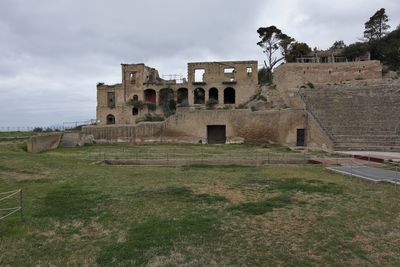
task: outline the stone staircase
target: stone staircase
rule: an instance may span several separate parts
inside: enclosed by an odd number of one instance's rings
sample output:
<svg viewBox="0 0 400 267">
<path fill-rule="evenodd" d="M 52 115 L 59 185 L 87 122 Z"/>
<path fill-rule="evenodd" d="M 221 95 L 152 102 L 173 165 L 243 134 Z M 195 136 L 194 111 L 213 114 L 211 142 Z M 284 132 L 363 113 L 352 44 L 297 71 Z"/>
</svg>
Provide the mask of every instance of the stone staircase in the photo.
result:
<svg viewBox="0 0 400 267">
<path fill-rule="evenodd" d="M 375 81 L 372 85 L 365 82 L 354 85 L 349 84 L 329 86 L 319 86 L 315 88 L 303 89 L 300 93 L 308 111 L 314 116 L 321 127 L 331 139 L 333 141 L 335 150 L 361 150 L 400 151 L 400 83 L 389 82 L 383 80 L 380 82 Z"/>
</svg>

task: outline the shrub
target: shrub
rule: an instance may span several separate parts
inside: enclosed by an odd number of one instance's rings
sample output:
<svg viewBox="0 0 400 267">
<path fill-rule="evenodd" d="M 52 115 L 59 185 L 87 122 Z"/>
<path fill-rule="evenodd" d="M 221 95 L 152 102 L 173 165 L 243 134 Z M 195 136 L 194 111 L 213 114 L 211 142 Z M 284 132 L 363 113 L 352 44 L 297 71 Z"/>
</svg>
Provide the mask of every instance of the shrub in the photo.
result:
<svg viewBox="0 0 400 267">
<path fill-rule="evenodd" d="M 144 121 L 164 121 L 165 119 L 165 117 L 164 116 L 159 114 L 155 114 L 147 113 L 144 118 Z"/>
<path fill-rule="evenodd" d="M 43 132 L 43 129 L 41 127 L 37 127 L 33 129 L 33 132 Z"/>
<path fill-rule="evenodd" d="M 247 109 L 246 105 L 244 104 L 240 104 L 235 108 L 238 109 Z"/>
<path fill-rule="evenodd" d="M 261 101 L 267 102 L 267 98 L 264 96 L 260 94 L 258 97 L 258 100 L 263 100 Z"/>
<path fill-rule="evenodd" d="M 149 102 L 147 102 L 146 105 L 149 111 L 155 111 L 157 108 L 156 104 Z"/>
<path fill-rule="evenodd" d="M 312 89 L 315 88 L 314 84 L 310 82 L 309 83 L 308 81 L 307 86 Z"/>
<path fill-rule="evenodd" d="M 130 99 L 132 100 L 129 100 L 128 104 L 132 106 L 132 107 L 137 109 L 138 110 L 142 110 L 144 107 L 144 105 L 142 101 L 138 100 Z"/>
</svg>

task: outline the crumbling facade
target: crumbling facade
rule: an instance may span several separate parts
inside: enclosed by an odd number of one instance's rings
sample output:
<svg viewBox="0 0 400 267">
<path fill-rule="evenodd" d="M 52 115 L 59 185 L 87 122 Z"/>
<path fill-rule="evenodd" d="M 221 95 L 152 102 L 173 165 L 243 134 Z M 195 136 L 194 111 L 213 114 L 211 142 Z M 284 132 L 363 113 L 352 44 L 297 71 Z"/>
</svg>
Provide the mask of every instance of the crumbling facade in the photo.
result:
<svg viewBox="0 0 400 267">
<path fill-rule="evenodd" d="M 126 124 L 135 124 L 137 119 L 150 112 L 162 113 L 164 107 L 170 105 L 171 102 L 178 107 L 188 107 L 194 109 L 204 109 L 207 105 L 215 107 L 230 106 L 234 107 L 249 100 L 250 96 L 254 95 L 258 82 L 257 61 L 234 61 L 230 62 L 197 62 L 188 64 L 188 79 L 176 80 L 167 80 L 160 78 L 158 71 L 143 64 L 122 64 L 122 84 L 106 85 L 100 82 L 97 86 L 97 125 Z"/>
<path fill-rule="evenodd" d="M 258 85 L 258 76 L 257 61 L 204 62 L 188 63 L 187 79 L 180 80 L 160 78 L 158 71 L 143 64 L 122 64 L 122 83 L 114 85 L 97 84 L 97 125 L 83 127 L 83 133 L 93 136 L 96 142 L 112 143 L 117 142 L 142 143 L 160 142 L 189 143 L 238 143 L 242 142 L 261 143 L 267 142 L 292 146 L 307 146 L 326 149 L 335 149 L 339 144 L 347 144 L 343 140 L 350 140 L 349 150 L 357 138 L 350 126 L 342 127 L 340 121 L 348 121 L 357 114 L 357 120 L 362 121 L 371 107 L 378 105 L 374 100 L 379 93 L 385 94 L 385 82 L 382 78 L 382 66 L 379 61 L 363 60 L 352 62 L 339 62 L 333 57 L 325 62 L 291 63 L 283 64 L 274 70 L 274 84 L 269 86 Z M 337 113 L 335 109 L 337 100 L 350 107 L 353 96 L 357 99 L 359 114 L 354 111 L 350 112 L 337 123 L 328 115 Z M 147 114 L 165 114 L 165 109 L 172 104 L 177 107 L 173 115 L 160 122 L 137 122 Z M 322 94 L 318 88 L 329 86 L 344 87 L 344 84 L 355 84 L 361 90 L 341 90 L 339 95 L 329 91 L 338 89 L 328 89 L 327 93 Z M 400 147 L 400 143 L 397 139 L 389 144 L 380 141 L 379 147 Z M 384 101 L 390 106 L 400 98 L 397 92 Z M 372 130 L 361 123 L 356 130 L 364 133 Z M 375 81 L 382 81 L 382 89 L 370 90 Z M 369 119 L 369 125 L 378 125 L 374 116 Z M 260 102 L 265 107 L 261 109 L 251 104 Z M 372 133 L 368 140 L 378 138 Z M 395 139 L 395 134 L 388 132 Z M 325 103 L 322 106 L 315 103 Z M 383 124 L 382 129 L 388 128 Z"/>
</svg>

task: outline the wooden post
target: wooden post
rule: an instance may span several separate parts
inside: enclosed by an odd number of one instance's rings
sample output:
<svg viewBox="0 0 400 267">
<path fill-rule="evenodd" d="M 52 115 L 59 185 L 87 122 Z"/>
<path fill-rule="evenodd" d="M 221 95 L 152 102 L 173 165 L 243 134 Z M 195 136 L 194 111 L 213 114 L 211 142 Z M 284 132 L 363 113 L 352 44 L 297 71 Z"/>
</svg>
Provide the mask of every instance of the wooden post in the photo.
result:
<svg viewBox="0 0 400 267">
<path fill-rule="evenodd" d="M 24 217 L 23 212 L 24 208 L 23 201 L 23 191 L 24 190 L 20 189 L 19 199 L 20 205 L 20 218 L 21 222 L 24 222 Z"/>
</svg>

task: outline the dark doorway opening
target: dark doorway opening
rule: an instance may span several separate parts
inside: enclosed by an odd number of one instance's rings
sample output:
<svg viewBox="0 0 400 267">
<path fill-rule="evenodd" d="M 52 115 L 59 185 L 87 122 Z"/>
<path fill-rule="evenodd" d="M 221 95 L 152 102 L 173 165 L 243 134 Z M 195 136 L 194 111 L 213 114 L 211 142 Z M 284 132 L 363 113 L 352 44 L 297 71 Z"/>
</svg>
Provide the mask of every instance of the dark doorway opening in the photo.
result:
<svg viewBox="0 0 400 267">
<path fill-rule="evenodd" d="M 148 89 L 144 90 L 144 101 L 146 104 L 149 103 L 156 104 L 156 91 L 152 89 Z"/>
<path fill-rule="evenodd" d="M 205 104 L 205 93 L 204 89 L 200 88 L 196 88 L 194 91 L 194 104 Z"/>
<path fill-rule="evenodd" d="M 111 124 L 115 124 L 115 117 L 113 115 L 109 114 L 108 116 L 107 114 L 106 120 L 106 124 L 111 125 Z"/>
<path fill-rule="evenodd" d="M 229 87 L 224 90 L 224 104 L 235 104 L 235 90 L 233 88 Z"/>
<path fill-rule="evenodd" d="M 218 103 L 218 93 L 219 93 L 217 88 L 211 88 L 209 91 L 209 99 L 213 99 L 217 102 L 215 103 Z"/>
<path fill-rule="evenodd" d="M 305 129 L 297 129 L 297 138 L 296 145 L 299 146 L 305 146 Z"/>
<path fill-rule="evenodd" d="M 226 142 L 226 126 L 224 125 L 207 125 L 207 136 L 208 144 L 225 144 Z"/>
<path fill-rule="evenodd" d="M 184 107 L 188 106 L 189 102 L 188 101 L 188 89 L 186 88 L 179 88 L 177 92 L 177 104 Z"/>
</svg>

